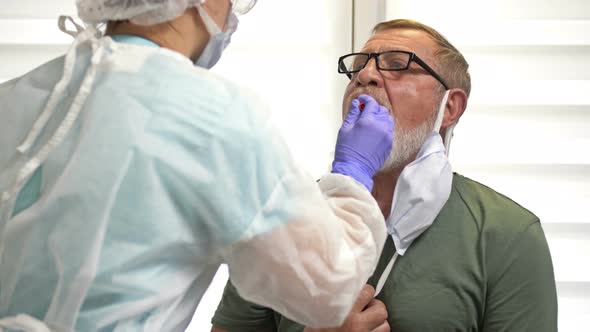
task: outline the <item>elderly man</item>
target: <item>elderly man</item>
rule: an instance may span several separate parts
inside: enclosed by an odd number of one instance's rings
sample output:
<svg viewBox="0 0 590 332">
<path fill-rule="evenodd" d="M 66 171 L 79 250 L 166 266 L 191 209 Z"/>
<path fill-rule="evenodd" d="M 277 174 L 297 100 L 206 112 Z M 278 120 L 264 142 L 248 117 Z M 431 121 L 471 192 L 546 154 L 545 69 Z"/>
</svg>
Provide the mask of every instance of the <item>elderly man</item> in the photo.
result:
<svg viewBox="0 0 590 332">
<path fill-rule="evenodd" d="M 379 265 L 342 326 L 323 330 L 306 328 L 271 310 L 243 300 L 229 281 L 212 322 L 214 331 L 421 331 L 557 331 L 557 302 L 552 263 L 547 243 L 538 218 L 533 214 L 508 198 L 481 184 L 452 172 L 446 157 L 453 128 L 465 110 L 470 90 L 470 77 L 467 63 L 461 53 L 434 29 L 415 21 L 395 20 L 378 24 L 361 52 L 342 56 L 339 61 L 339 72 L 346 74 L 351 78 L 344 96 L 343 109 L 345 114 L 353 98 L 361 94 L 370 94 L 381 104 L 387 106 L 395 119 L 394 148 L 384 167 L 374 178 L 373 194 L 386 218 L 389 235 Z"/>
</svg>

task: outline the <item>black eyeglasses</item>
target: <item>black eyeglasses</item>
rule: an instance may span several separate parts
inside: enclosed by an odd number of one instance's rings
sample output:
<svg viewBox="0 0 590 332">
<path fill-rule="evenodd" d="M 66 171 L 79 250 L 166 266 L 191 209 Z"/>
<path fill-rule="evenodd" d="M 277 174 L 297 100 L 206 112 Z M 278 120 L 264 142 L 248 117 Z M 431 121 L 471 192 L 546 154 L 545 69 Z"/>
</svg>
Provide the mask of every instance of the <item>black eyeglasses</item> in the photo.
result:
<svg viewBox="0 0 590 332">
<path fill-rule="evenodd" d="M 405 51 L 385 51 L 378 53 L 352 53 L 340 57 L 338 61 L 338 72 L 345 74 L 350 78 L 352 78 L 352 74 L 359 72 L 367 65 L 371 58 L 375 58 L 377 69 L 384 71 L 401 71 L 406 70 L 409 68 L 412 61 L 417 63 L 436 79 L 448 90 L 448 86 L 442 78 L 430 67 L 414 53 Z"/>
</svg>

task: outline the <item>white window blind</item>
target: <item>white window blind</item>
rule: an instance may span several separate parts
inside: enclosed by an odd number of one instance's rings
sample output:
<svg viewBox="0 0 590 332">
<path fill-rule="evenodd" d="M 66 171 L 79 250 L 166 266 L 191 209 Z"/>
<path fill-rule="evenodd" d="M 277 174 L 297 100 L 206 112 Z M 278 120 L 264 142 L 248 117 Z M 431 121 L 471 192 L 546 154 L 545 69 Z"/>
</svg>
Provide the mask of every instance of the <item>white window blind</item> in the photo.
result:
<svg viewBox="0 0 590 332">
<path fill-rule="evenodd" d="M 430 25 L 446 36 L 467 57 L 472 77 L 472 92 L 466 112 L 456 128 L 450 159 L 455 170 L 484 183 L 513 199 L 539 216 L 551 249 L 559 299 L 559 330 L 563 332 L 586 330 L 590 317 L 590 221 L 587 210 L 590 202 L 590 2 L 586 0 L 561 1 L 507 0 L 486 1 L 480 0 L 374 0 L 368 1 L 356 0 L 355 8 L 355 48 L 360 49 L 373 25 L 382 20 L 400 18 L 414 19 Z"/>
</svg>

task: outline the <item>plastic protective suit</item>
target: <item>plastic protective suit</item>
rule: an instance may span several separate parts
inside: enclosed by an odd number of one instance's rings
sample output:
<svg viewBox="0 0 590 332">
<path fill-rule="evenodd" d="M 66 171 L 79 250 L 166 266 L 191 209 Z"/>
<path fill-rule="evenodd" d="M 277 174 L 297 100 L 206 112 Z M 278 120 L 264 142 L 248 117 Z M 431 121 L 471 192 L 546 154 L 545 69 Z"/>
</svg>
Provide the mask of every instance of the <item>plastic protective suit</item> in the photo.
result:
<svg viewBox="0 0 590 332">
<path fill-rule="evenodd" d="M 283 141 L 270 124 L 265 105 L 242 88 L 198 67 L 181 55 L 137 39 L 119 43 L 108 37 L 96 38 L 94 28 L 80 34 L 68 54 L 0 86 L 0 292 L 0 327 L 20 327 L 32 331 L 169 331 L 183 331 L 221 262 L 228 264 L 231 279 L 244 298 L 272 308 L 311 327 L 342 322 L 363 285 L 373 271 L 387 235 L 382 214 L 368 190 L 348 176 L 333 174 L 323 177 L 318 183 L 296 167 Z"/>
</svg>

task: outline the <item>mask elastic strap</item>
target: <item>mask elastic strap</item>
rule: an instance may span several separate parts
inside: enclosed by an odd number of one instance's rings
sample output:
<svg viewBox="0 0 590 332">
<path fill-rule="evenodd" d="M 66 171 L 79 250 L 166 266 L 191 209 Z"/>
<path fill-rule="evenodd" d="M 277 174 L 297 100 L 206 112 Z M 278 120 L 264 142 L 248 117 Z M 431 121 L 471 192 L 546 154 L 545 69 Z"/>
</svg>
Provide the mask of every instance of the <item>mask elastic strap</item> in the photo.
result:
<svg viewBox="0 0 590 332">
<path fill-rule="evenodd" d="M 396 251 L 386 267 L 385 268 L 378 281 L 375 289 L 376 289 L 374 296 L 375 298 L 380 293 L 383 288 L 384 285 L 391 272 L 398 255 L 397 251 Z"/>
<path fill-rule="evenodd" d="M 446 90 L 442 100 L 438 111 L 436 120 L 434 126 L 433 131 L 440 132 L 441 127 L 444 116 L 444 113 L 450 90 Z"/>
<path fill-rule="evenodd" d="M 197 11 L 198 9 L 199 14 L 203 21 L 207 30 L 210 35 L 210 37 L 212 37 L 218 34 L 222 33 L 222 31 L 219 27 L 206 11 L 202 6 L 197 6 Z"/>
<path fill-rule="evenodd" d="M 448 157 L 450 150 L 451 144 L 451 140 L 453 136 L 453 131 L 457 123 L 458 122 L 455 122 L 446 129 L 445 137 L 444 138 L 443 143 L 445 146 L 445 152 L 447 157 Z"/>
<path fill-rule="evenodd" d="M 433 130 L 439 133 L 442 125 L 442 121 L 444 117 L 444 111 L 446 107 L 446 103 L 447 103 L 450 90 L 447 90 L 444 95 L 437 116 Z M 456 126 L 456 122 L 449 126 L 446 131 L 445 136 L 443 139 L 443 143 L 445 147 L 445 153 L 448 158 L 450 149 L 451 141 L 453 134 L 454 127 Z"/>
</svg>

